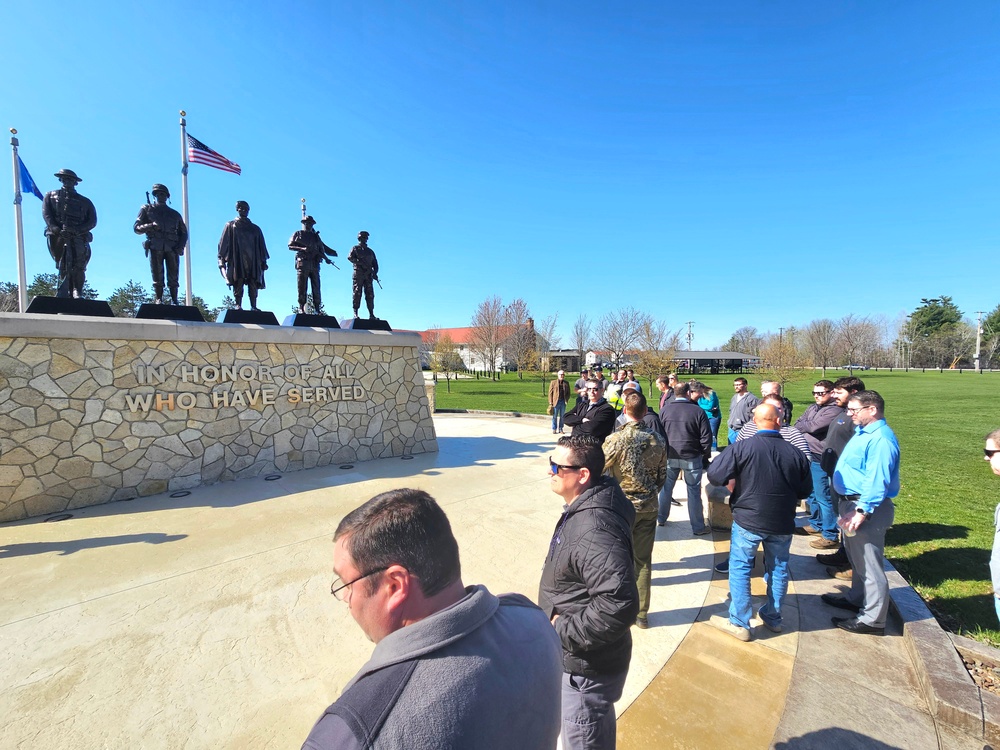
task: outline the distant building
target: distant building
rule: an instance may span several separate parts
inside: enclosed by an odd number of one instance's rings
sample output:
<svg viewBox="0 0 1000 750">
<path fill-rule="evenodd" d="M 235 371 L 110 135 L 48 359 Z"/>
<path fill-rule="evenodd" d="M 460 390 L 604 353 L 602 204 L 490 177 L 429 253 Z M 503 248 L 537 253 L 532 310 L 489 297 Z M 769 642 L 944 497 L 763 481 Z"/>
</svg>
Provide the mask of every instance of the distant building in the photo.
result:
<svg viewBox="0 0 1000 750">
<path fill-rule="evenodd" d="M 675 370 L 692 374 L 742 373 L 760 366 L 760 358 L 752 355 L 729 351 L 707 351 L 677 350 L 671 361 Z M 610 354 L 602 351 L 588 351 L 585 357 L 586 367 L 615 365 Z M 624 353 L 620 365 L 628 368 L 640 352 L 632 351 Z"/>
<path fill-rule="evenodd" d="M 420 353 L 421 366 L 427 369 L 430 365 L 430 357 L 436 340 L 441 336 L 448 335 L 455 347 L 457 353 L 468 370 L 486 371 L 488 365 L 472 346 L 474 327 L 462 327 L 460 328 L 436 328 L 418 332 L 423 342 Z M 504 346 L 500 346 L 496 367 L 502 370 L 517 370 L 517 362 L 511 360 L 516 358 L 509 346 L 505 356 Z M 527 323 L 521 327 L 527 336 L 535 335 L 535 351 L 545 351 L 548 343 L 535 331 L 533 319 L 529 318 Z"/>
</svg>

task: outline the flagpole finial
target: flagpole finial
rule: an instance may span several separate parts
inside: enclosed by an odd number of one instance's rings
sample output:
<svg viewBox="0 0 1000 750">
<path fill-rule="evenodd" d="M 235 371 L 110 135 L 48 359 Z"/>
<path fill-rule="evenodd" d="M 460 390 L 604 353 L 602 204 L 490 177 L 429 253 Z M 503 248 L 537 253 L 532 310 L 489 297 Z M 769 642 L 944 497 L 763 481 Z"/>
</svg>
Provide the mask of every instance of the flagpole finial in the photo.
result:
<svg viewBox="0 0 1000 750">
<path fill-rule="evenodd" d="M 182 109 L 179 113 L 182 117 L 186 116 L 186 111 Z"/>
<path fill-rule="evenodd" d="M 12 135 L 16 135 L 17 133 L 17 132 L 16 128 L 9 128 L 9 130 Z"/>
</svg>

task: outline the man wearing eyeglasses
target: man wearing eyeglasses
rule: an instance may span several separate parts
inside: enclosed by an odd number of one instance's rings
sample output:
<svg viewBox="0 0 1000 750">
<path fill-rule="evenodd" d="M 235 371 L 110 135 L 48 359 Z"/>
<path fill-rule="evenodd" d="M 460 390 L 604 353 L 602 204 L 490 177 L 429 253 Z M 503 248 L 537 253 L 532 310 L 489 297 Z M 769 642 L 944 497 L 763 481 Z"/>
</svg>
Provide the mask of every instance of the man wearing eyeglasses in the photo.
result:
<svg viewBox="0 0 1000 750">
<path fill-rule="evenodd" d="M 843 513 L 844 547 L 853 571 L 851 587 L 844 597 L 824 593 L 821 598 L 829 605 L 856 613 L 856 617 L 835 617 L 831 619 L 838 628 L 853 633 L 883 635 L 888 608 L 888 583 L 884 568 L 885 535 L 894 518 L 893 498 L 897 496 L 900 488 L 899 471 L 900 451 L 897 438 L 884 419 L 884 399 L 878 392 L 868 390 L 852 394 L 847 409 L 856 428 L 855 434 L 846 445 L 837 462 L 833 477 L 834 489 L 847 500 L 855 503 L 855 510 L 846 517 Z"/>
<path fill-rule="evenodd" d="M 810 544 L 813 548 L 826 550 L 839 548 L 839 536 L 837 523 L 837 514 L 831 499 L 828 474 L 822 469 L 821 461 L 824 448 L 823 443 L 831 423 L 840 413 L 840 409 L 833 400 L 832 392 L 834 385 L 831 381 L 825 379 L 816 382 L 811 390 L 814 401 L 796 421 L 794 426 L 804 435 L 810 449 L 810 465 L 813 483 L 813 493 L 809 498 L 810 512 L 810 526 L 821 535 Z"/>
<path fill-rule="evenodd" d="M 574 750 L 581 748 L 614 748 L 616 740 L 615 702 L 621 698 L 632 654 L 631 626 L 635 621 L 640 606 L 633 561 L 632 529 L 636 513 L 616 480 L 602 475 L 606 460 L 599 441 L 588 435 L 561 437 L 549 459 L 550 487 L 565 503 L 546 556 L 539 588 L 539 604 L 550 619 L 563 647 L 562 712 L 562 747 Z M 513 742 L 509 747 L 528 747 Z"/>
<path fill-rule="evenodd" d="M 602 442 L 612 433 L 617 415 L 614 408 L 603 397 L 603 386 L 600 380 L 591 379 L 587 382 L 586 391 L 588 400 L 567 413 L 563 420 L 564 424 L 572 427 L 571 436 L 591 435 Z"/>
<path fill-rule="evenodd" d="M 373 655 L 316 723 L 302 747 L 306 750 L 379 747 L 402 748 L 459 747 L 494 748 L 526 747 L 555 748 L 559 731 L 561 655 L 560 643 L 542 610 L 519 594 L 492 595 L 484 586 L 463 586 L 458 547 L 444 512 L 426 492 L 409 488 L 379 494 L 341 520 L 334 536 L 334 581 L 330 591 L 345 604 L 365 635 L 376 644 Z"/>
<path fill-rule="evenodd" d="M 1000 542 L 1000 504 L 997 505 L 994 518 L 995 533 L 990 565 L 995 607 L 998 619 L 1000 621 Z M 1000 427 L 989 433 L 986 437 L 986 442 L 984 452 L 984 458 L 988 462 L 994 474 L 1000 476 Z"/>
</svg>

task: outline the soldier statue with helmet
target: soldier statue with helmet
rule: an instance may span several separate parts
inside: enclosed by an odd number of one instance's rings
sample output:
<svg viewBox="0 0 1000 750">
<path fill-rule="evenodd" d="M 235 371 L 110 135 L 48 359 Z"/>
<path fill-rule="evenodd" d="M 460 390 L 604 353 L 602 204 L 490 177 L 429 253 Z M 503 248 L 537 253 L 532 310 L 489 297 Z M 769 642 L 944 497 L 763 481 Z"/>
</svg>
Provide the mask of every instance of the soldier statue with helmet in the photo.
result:
<svg viewBox="0 0 1000 750">
<path fill-rule="evenodd" d="M 296 252 L 295 263 L 298 291 L 298 313 L 306 313 L 307 284 L 311 284 L 313 309 L 319 315 L 321 307 L 320 265 L 323 261 L 336 267 L 331 258 L 339 256 L 337 252 L 322 241 L 318 232 L 313 229 L 316 223 L 312 216 L 303 216 L 302 221 L 302 229 L 295 232 L 288 243 L 289 250 Z"/>
<path fill-rule="evenodd" d="M 166 269 L 166 283 L 172 304 L 178 306 L 179 268 L 179 258 L 183 256 L 187 241 L 188 233 L 182 217 L 179 212 L 167 205 L 166 201 L 170 196 L 169 190 L 162 184 L 157 183 L 152 186 L 152 192 L 155 202 L 149 202 L 141 208 L 134 225 L 134 233 L 147 235 L 143 245 L 150 262 L 155 300 L 155 304 L 163 304 L 164 278 L 164 266 Z"/>
<path fill-rule="evenodd" d="M 59 287 L 56 297 L 82 299 L 85 282 L 85 271 L 91 257 L 90 243 L 93 238 L 91 231 L 97 224 L 96 211 L 92 202 L 76 191 L 76 185 L 82 181 L 72 170 L 62 169 L 54 175 L 62 182 L 62 188 L 47 193 L 43 200 L 42 212 L 46 227 L 45 234 L 47 238 L 49 251 L 59 272 Z"/>
</svg>

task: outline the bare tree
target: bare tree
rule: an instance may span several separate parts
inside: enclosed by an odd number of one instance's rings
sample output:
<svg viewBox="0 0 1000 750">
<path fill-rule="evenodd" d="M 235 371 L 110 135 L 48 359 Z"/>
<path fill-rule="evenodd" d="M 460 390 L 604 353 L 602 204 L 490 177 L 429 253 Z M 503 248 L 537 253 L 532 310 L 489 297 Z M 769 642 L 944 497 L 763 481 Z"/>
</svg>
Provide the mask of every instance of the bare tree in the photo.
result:
<svg viewBox="0 0 1000 750">
<path fill-rule="evenodd" d="M 616 366 L 620 366 L 622 359 L 627 352 L 635 348 L 639 338 L 642 327 L 648 317 L 645 313 L 640 312 L 631 307 L 626 307 L 609 313 L 602 317 L 598 324 L 594 335 L 598 347 L 607 353 Z"/>
<path fill-rule="evenodd" d="M 581 314 L 577 319 L 573 325 L 572 334 L 573 345 L 579 352 L 582 367 L 587 352 L 591 341 L 592 329 L 591 324 L 585 315 Z"/>
<path fill-rule="evenodd" d="M 505 310 L 500 296 L 493 296 L 480 303 L 472 317 L 470 339 L 469 344 L 470 348 L 481 360 L 484 364 L 484 369 L 490 372 L 492 378 L 496 378 L 498 362 L 506 333 L 505 322 Z"/>
<path fill-rule="evenodd" d="M 12 282 L 0 282 L 0 312 L 15 312 L 19 310 L 19 288 L 17 284 Z"/>
<path fill-rule="evenodd" d="M 723 347 L 724 350 L 738 352 L 755 357 L 760 356 L 761 348 L 764 342 L 764 338 L 754 326 L 744 326 L 733 333 L 730 338 Z"/>
<path fill-rule="evenodd" d="M 870 346 L 872 324 L 867 317 L 850 313 L 842 318 L 838 324 L 837 351 L 848 365 L 867 364 L 861 361 Z"/>
<path fill-rule="evenodd" d="M 653 383 L 656 377 L 669 371 L 681 342 L 681 331 L 668 332 L 666 324 L 647 315 L 641 326 L 638 341 L 639 352 L 633 363 L 633 368 L 638 376 L 648 380 L 648 393 L 653 393 Z"/>
<path fill-rule="evenodd" d="M 802 340 L 810 355 L 813 366 L 818 366 L 822 368 L 824 378 L 827 367 L 832 366 L 837 337 L 837 326 L 831 319 L 821 319 L 810 322 L 803 331 Z"/>
<path fill-rule="evenodd" d="M 538 344 L 537 349 L 543 364 L 542 368 L 547 376 L 551 369 L 550 356 L 551 350 L 559 348 L 560 338 L 556 331 L 556 327 L 558 323 L 558 312 L 545 318 L 536 328 Z"/>
<path fill-rule="evenodd" d="M 436 336 L 430 362 L 431 369 L 436 373 L 441 373 L 445 374 L 447 390 L 450 394 L 450 384 L 451 374 L 465 369 L 463 362 L 450 335 L 446 332 Z"/>
<path fill-rule="evenodd" d="M 777 334 L 769 333 L 764 336 L 759 355 L 760 359 L 760 365 L 757 370 L 763 379 L 778 382 L 783 386 L 787 383 L 806 377 L 806 360 L 797 345 L 797 338 L 801 335 L 793 326 L 781 331 Z"/>
<path fill-rule="evenodd" d="M 516 363 L 519 379 L 523 379 L 523 370 L 532 369 L 537 357 L 537 343 L 533 320 L 527 304 L 523 299 L 517 298 L 505 308 L 504 321 L 506 336 L 502 344 L 503 354 L 506 361 Z"/>
</svg>

